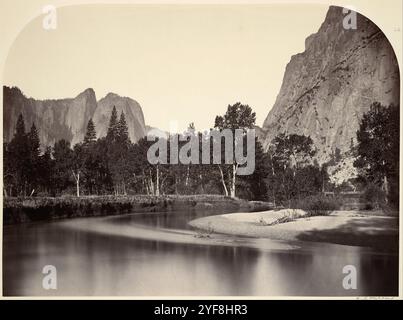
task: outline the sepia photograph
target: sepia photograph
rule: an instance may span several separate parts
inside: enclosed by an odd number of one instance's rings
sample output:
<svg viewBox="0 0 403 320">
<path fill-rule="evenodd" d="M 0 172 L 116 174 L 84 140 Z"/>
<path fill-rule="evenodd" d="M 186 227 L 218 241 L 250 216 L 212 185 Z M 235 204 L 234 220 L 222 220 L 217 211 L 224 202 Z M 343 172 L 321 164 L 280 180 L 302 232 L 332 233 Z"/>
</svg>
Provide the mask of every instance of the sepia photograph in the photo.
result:
<svg viewBox="0 0 403 320">
<path fill-rule="evenodd" d="M 351 5 L 323 1 L 180 3 L 83 2 L 37 1 L 26 5 L 27 14 L 17 14 L 26 1 L 1 0 L 0 11 L 4 27 L 15 20 L 15 34 L 3 38 L 9 42 L 2 61 L 2 271 L 2 297 L 82 297 L 183 298 L 190 297 L 321 298 L 400 297 L 399 256 L 400 101 L 400 87 L 402 2 L 393 0 L 390 7 L 380 1 L 351 1 Z M 193 310 L 170 309 L 162 304 L 154 313 L 185 315 Z M 243 306 L 234 306 L 235 314 L 244 314 Z"/>
</svg>

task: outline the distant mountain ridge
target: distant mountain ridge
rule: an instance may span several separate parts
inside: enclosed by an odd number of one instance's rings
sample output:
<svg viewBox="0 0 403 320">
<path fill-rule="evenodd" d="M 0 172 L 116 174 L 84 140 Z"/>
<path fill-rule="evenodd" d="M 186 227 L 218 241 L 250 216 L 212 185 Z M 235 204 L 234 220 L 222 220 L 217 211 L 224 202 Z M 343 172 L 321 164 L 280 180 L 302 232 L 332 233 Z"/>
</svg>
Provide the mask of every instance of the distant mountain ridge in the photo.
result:
<svg viewBox="0 0 403 320">
<path fill-rule="evenodd" d="M 84 137 L 89 119 L 92 118 L 96 127 L 97 137 L 102 137 L 106 135 L 110 116 L 113 106 L 116 106 L 119 116 L 122 110 L 125 114 L 128 127 L 129 136 L 132 142 L 136 142 L 142 137 L 146 135 L 146 126 L 142 109 L 138 102 L 128 97 L 122 97 L 111 92 L 97 102 L 95 93 L 92 88 L 87 89 L 74 98 L 41 100 L 26 97 L 19 88 L 3 86 L 3 137 L 5 142 L 9 142 L 13 136 L 17 119 L 20 113 L 23 115 L 27 132 L 34 122 L 39 132 L 39 136 L 42 146 L 46 146 L 53 145 L 57 140 L 64 139 L 70 141 L 72 145 L 82 141 Z"/>
</svg>

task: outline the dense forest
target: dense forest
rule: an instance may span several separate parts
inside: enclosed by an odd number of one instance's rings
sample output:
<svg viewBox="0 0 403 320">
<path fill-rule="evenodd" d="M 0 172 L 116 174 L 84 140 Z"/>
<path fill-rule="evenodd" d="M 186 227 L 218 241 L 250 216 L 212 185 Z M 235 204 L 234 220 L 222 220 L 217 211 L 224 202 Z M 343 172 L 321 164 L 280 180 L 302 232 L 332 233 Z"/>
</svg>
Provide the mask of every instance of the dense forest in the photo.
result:
<svg viewBox="0 0 403 320">
<path fill-rule="evenodd" d="M 253 200 L 264 200 L 279 204 L 286 204 L 293 200 L 329 191 L 334 191 L 335 187 L 330 182 L 327 170 L 327 163 L 319 165 L 315 159 L 316 149 L 310 137 L 293 134 L 279 134 L 272 142 L 266 153 L 259 140 L 255 137 L 255 169 L 252 175 L 237 175 L 238 165 L 225 163 L 224 159 L 219 163 L 202 164 L 202 160 L 189 156 L 188 163 L 179 162 L 169 156 L 166 162 L 152 164 L 148 161 L 147 152 L 154 143 L 145 137 L 133 144 L 128 137 L 128 127 L 123 111 L 119 116 L 114 106 L 110 118 L 108 131 L 106 137 L 98 138 L 93 121 L 89 120 L 85 136 L 82 142 L 72 146 L 65 140 L 56 141 L 53 146 L 41 147 L 38 135 L 38 128 L 33 124 L 27 133 L 22 114 L 18 118 L 13 139 L 3 145 L 4 167 L 4 196 L 26 196 L 99 195 L 112 194 L 116 195 L 139 194 L 157 195 L 176 194 L 219 194 Z M 355 165 L 359 172 L 359 177 L 356 181 L 373 193 L 394 205 L 398 203 L 399 149 L 399 107 L 393 106 L 386 107 L 374 102 L 368 113 L 364 115 L 357 137 L 358 145 L 354 148 L 356 155 Z M 249 106 L 238 103 L 229 106 L 225 114 L 215 118 L 213 130 L 242 129 L 245 133 L 255 127 L 256 115 Z M 198 135 L 200 141 L 211 139 L 211 132 L 197 132 L 192 122 L 187 131 L 180 135 L 179 148 L 188 143 L 193 135 Z M 171 148 L 171 139 L 167 138 L 167 149 Z M 200 145 L 199 157 L 201 157 L 202 142 Z"/>
</svg>

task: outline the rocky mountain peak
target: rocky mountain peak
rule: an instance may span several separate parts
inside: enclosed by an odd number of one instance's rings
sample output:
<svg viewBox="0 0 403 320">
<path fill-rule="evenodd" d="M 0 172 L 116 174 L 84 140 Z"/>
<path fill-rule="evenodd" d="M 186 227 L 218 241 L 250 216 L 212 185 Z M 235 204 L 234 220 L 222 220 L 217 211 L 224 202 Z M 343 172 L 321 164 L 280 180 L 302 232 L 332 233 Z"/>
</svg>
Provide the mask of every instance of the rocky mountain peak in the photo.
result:
<svg viewBox="0 0 403 320">
<path fill-rule="evenodd" d="M 346 30 L 343 26 L 344 15 L 341 7 L 331 6 L 328 11 L 325 20 L 320 27 L 318 32 L 309 36 L 304 43 L 306 47 L 304 52 L 294 55 L 286 67 L 282 85 L 274 105 L 264 122 L 260 136 L 265 147 L 268 148 L 273 138 L 280 133 L 290 133 L 303 134 L 312 138 L 318 150 L 318 161 L 322 163 L 328 160 L 337 147 L 343 152 L 348 152 L 351 146 L 355 144 L 356 135 L 362 115 L 369 109 L 372 102 L 377 101 L 385 105 L 399 104 L 400 84 L 398 63 L 392 47 L 384 34 L 372 21 L 357 13 L 357 29 Z"/>
<path fill-rule="evenodd" d="M 139 103 L 135 100 L 131 98 L 127 97 L 123 97 L 115 93 L 110 92 L 103 98 L 98 101 L 98 109 L 94 112 L 93 119 L 97 129 L 98 136 L 105 136 L 107 132 L 107 126 L 98 126 L 98 124 L 103 123 L 108 123 L 113 106 L 115 106 L 119 115 L 122 112 L 124 112 L 127 122 L 130 123 L 129 128 L 129 136 L 132 141 L 137 141 L 142 137 L 146 135 L 146 129 L 143 112 L 141 107 Z"/>
<path fill-rule="evenodd" d="M 10 141 L 14 134 L 15 125 L 20 112 L 24 117 L 27 131 L 34 121 L 38 129 L 42 147 L 52 145 L 58 140 L 63 139 L 70 141 L 72 145 L 82 141 L 84 137 L 89 119 L 93 118 L 98 137 L 106 136 L 109 119 L 113 107 L 115 104 L 119 112 L 124 111 L 126 115 L 130 138 L 134 142 L 144 136 L 146 132 L 143 113 L 139 104 L 133 99 L 121 97 L 117 94 L 111 93 L 99 101 L 96 100 L 96 95 L 94 89 L 89 88 L 78 94 L 75 98 L 59 99 L 37 100 L 25 96 L 19 88 L 3 86 L 3 131 L 4 141 Z"/>
<path fill-rule="evenodd" d="M 80 93 L 77 97 L 88 97 L 95 98 L 96 101 L 96 96 L 95 92 L 93 88 L 87 88 L 87 89 Z"/>
</svg>

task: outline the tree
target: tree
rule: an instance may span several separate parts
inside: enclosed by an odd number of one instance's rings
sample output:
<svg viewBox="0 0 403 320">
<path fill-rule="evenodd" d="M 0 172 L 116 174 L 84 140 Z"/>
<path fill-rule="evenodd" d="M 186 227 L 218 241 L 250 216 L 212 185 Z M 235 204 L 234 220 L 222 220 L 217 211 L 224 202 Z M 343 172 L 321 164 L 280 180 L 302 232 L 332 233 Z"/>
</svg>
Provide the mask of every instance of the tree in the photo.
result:
<svg viewBox="0 0 403 320">
<path fill-rule="evenodd" d="M 316 150 L 314 148 L 312 139 L 303 135 L 291 134 L 292 135 L 279 134 L 273 141 L 274 152 L 273 155 L 274 159 L 277 163 L 285 168 L 292 168 L 294 176 L 296 174 L 296 170 L 300 167 L 308 164 L 312 162 L 313 157 L 316 153 Z"/>
<path fill-rule="evenodd" d="M 226 113 L 222 116 L 217 116 L 215 120 L 215 127 L 221 129 L 229 129 L 233 130 L 238 129 L 242 129 L 246 130 L 248 129 L 252 129 L 255 124 L 256 120 L 256 115 L 248 105 L 244 105 L 238 102 L 233 105 L 228 105 Z"/>
<path fill-rule="evenodd" d="M 108 141 L 112 141 L 112 142 L 116 140 L 118 135 L 118 126 L 117 111 L 115 106 L 113 106 L 110 119 L 107 133 L 106 137 Z"/>
<path fill-rule="evenodd" d="M 109 172 L 110 172 L 114 188 L 115 194 L 127 194 L 126 186 L 128 182 L 128 177 L 131 176 L 132 169 L 129 165 L 129 151 L 131 144 L 128 133 L 128 128 L 124 113 L 122 111 L 119 121 L 117 121 L 117 112 L 115 107 L 113 107 L 106 139 L 108 143 L 108 150 L 107 155 Z"/>
<path fill-rule="evenodd" d="M 233 152 L 235 152 L 236 141 L 235 136 L 235 130 L 238 129 L 244 130 L 246 135 L 247 130 L 251 129 L 254 127 L 256 120 L 256 115 L 248 105 L 244 105 L 238 102 L 233 105 L 228 105 L 226 113 L 222 116 L 217 116 L 215 119 L 215 123 L 214 127 L 220 131 L 226 129 L 230 129 L 232 132 L 233 142 Z M 225 180 L 225 174 L 228 173 L 229 181 L 230 179 L 229 188 L 231 197 L 236 197 L 236 175 L 239 163 L 237 163 L 233 153 L 233 162 L 230 167 L 222 165 L 218 165 L 222 180 L 224 189 L 226 194 L 228 194 L 227 188 Z"/>
<path fill-rule="evenodd" d="M 68 141 L 64 140 L 59 140 L 55 145 L 53 151 L 53 156 L 55 160 L 55 164 L 54 166 L 55 170 L 54 177 L 56 186 L 63 190 L 70 185 L 70 178 L 71 174 L 74 179 L 76 191 L 76 196 L 80 198 L 81 192 L 81 188 L 80 190 L 83 174 L 84 169 L 85 171 L 85 146 L 81 143 L 76 144 L 72 150 Z"/>
<path fill-rule="evenodd" d="M 27 173 L 29 180 L 30 184 L 31 196 L 35 191 L 38 186 L 38 181 L 40 180 L 40 176 L 37 174 L 40 170 L 40 142 L 38 132 L 34 123 L 33 123 L 31 127 L 30 131 L 27 136 L 28 140 L 29 152 L 29 167 Z"/>
<path fill-rule="evenodd" d="M 94 142 L 97 140 L 97 136 L 95 126 L 91 117 L 88 122 L 87 127 L 86 133 L 84 139 L 84 144 L 89 144 Z"/>
<path fill-rule="evenodd" d="M 370 106 L 370 110 L 363 115 L 357 135 L 357 158 L 353 164 L 359 171 L 359 175 L 365 179 L 368 183 L 372 183 L 381 186 L 386 196 L 386 200 L 391 199 L 394 205 L 398 205 L 399 175 L 399 145 L 400 123 L 400 106 L 391 105 L 387 107 L 375 102 Z"/>
<path fill-rule="evenodd" d="M 9 192 L 9 194 L 13 196 L 14 190 L 16 195 L 21 195 L 26 196 L 28 191 L 29 191 L 28 195 L 32 196 L 43 185 L 41 177 L 41 156 L 39 135 L 36 127 L 34 123 L 32 125 L 30 131 L 26 134 L 25 127 L 25 122 L 21 113 L 17 119 L 15 133 L 10 143 L 4 145 L 4 155 L 5 187 Z"/>
<path fill-rule="evenodd" d="M 129 138 L 127 122 L 126 121 L 124 112 L 122 110 L 121 114 L 120 119 L 117 125 L 117 135 L 120 143 L 125 144 L 127 144 L 126 145 L 130 143 L 130 139 Z"/>
<path fill-rule="evenodd" d="M 270 165 L 270 160 L 268 154 L 264 150 L 262 145 L 256 136 L 255 139 L 255 169 L 253 174 L 239 177 L 240 182 L 245 184 L 244 190 L 246 191 L 246 198 L 253 200 L 265 201 L 268 197 L 268 193 L 267 178 L 271 170 Z"/>
<path fill-rule="evenodd" d="M 159 191 L 159 186 L 157 182 L 157 175 L 159 177 L 159 173 L 157 169 L 156 165 L 150 164 L 147 158 L 147 152 L 150 147 L 154 142 L 153 141 L 149 141 L 144 137 L 137 142 L 133 147 L 130 154 L 132 161 L 135 165 L 133 167 L 133 174 L 136 178 L 142 187 L 141 190 L 144 190 L 146 194 L 153 195 L 158 195 Z"/>
<path fill-rule="evenodd" d="M 17 120 L 14 136 L 8 145 L 6 145 L 7 151 L 4 153 L 6 169 L 8 179 L 6 180 L 11 184 L 9 189 L 11 194 L 14 190 L 16 194 L 25 196 L 30 181 L 31 165 L 30 156 L 31 158 L 30 146 L 28 136 L 25 131 L 25 123 L 22 114 L 20 114 Z"/>
<path fill-rule="evenodd" d="M 22 114 L 21 113 L 17 119 L 15 132 L 14 137 L 14 139 L 22 139 L 24 138 L 26 133 L 25 132 L 25 124 L 24 119 Z"/>
<path fill-rule="evenodd" d="M 45 148 L 45 152 L 40 156 L 39 161 L 37 168 L 38 172 L 38 182 L 42 190 L 46 192 L 47 194 L 51 194 L 55 197 L 54 174 L 54 168 L 55 162 L 52 158 L 52 148 L 48 146 Z"/>
<path fill-rule="evenodd" d="M 56 192 L 61 192 L 67 189 L 72 186 L 71 178 L 72 170 L 73 156 L 73 152 L 70 146 L 70 142 L 63 139 L 58 141 L 54 144 L 53 151 L 52 155 L 54 160 L 54 185 L 56 189 Z"/>
<path fill-rule="evenodd" d="M 82 148 L 83 146 L 82 155 L 84 164 L 82 170 L 82 178 L 84 185 L 87 190 L 89 194 L 93 194 L 97 186 L 98 171 L 100 167 L 99 162 L 103 160 L 101 160 L 97 153 L 97 136 L 95 126 L 92 119 L 88 121 L 86 133 L 83 141 Z"/>
<path fill-rule="evenodd" d="M 312 138 L 296 134 L 286 135 L 282 133 L 275 137 L 269 149 L 270 167 L 268 182 L 270 193 L 274 201 L 280 202 L 291 201 L 291 199 L 296 198 L 320 191 L 323 184 L 321 177 L 324 177 L 320 168 L 312 159 L 316 152 L 314 148 Z"/>
<path fill-rule="evenodd" d="M 109 154 L 110 145 L 105 137 L 98 139 L 96 143 L 92 149 L 93 151 L 93 155 L 89 164 L 95 171 L 96 175 L 95 174 L 94 186 L 98 194 L 103 193 L 110 193 L 113 189 L 113 183 L 109 166 L 109 159 L 108 152 Z"/>
<path fill-rule="evenodd" d="M 76 193 L 77 197 L 80 197 L 81 193 L 80 192 L 80 183 L 82 179 L 83 173 L 84 168 L 85 170 L 85 149 L 82 144 L 77 143 L 74 147 L 73 150 L 71 166 L 71 171 L 73 175 L 74 179 L 76 183 Z"/>
<path fill-rule="evenodd" d="M 33 123 L 31 127 L 31 129 L 28 135 L 29 142 L 30 146 L 30 152 L 32 156 L 32 157 L 36 158 L 39 157 L 40 153 L 40 142 L 38 132 L 34 123 Z"/>
</svg>

